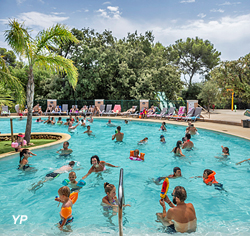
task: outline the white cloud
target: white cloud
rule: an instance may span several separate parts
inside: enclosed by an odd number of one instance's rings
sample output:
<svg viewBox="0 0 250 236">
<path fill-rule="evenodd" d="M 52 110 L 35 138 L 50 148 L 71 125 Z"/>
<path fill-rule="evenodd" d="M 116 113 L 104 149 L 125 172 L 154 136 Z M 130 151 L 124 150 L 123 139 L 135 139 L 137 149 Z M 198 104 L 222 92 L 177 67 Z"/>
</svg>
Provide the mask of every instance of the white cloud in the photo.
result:
<svg viewBox="0 0 250 236">
<path fill-rule="evenodd" d="M 160 22 L 148 23 L 144 22 L 144 23 L 133 22 L 121 17 L 118 19 L 108 18 L 102 19 L 96 17 L 93 21 L 93 28 L 100 32 L 106 29 L 112 30 L 114 36 L 118 38 L 126 37 L 128 32 L 132 33 L 136 30 L 140 33 L 144 34 L 147 30 L 153 31 L 155 38 L 155 42 L 159 41 L 165 46 L 175 43 L 176 40 L 181 39 L 186 40 L 187 36 L 193 38 L 197 36 L 201 39 L 210 41 L 218 51 L 222 52 L 221 58 L 224 60 L 234 60 L 249 53 L 250 43 L 249 39 L 250 35 L 249 27 L 250 23 L 250 14 L 245 15 L 230 17 L 231 16 L 221 17 L 216 20 L 205 21 L 202 19 L 186 22 L 181 25 L 173 25 L 170 21 L 167 25 L 165 21 Z"/>
<path fill-rule="evenodd" d="M 213 9 L 209 11 L 212 12 L 216 12 L 223 13 L 225 11 L 222 9 Z"/>
<path fill-rule="evenodd" d="M 179 3 L 191 3 L 195 2 L 195 0 L 183 0 Z"/>
<path fill-rule="evenodd" d="M 43 0 L 39 0 L 39 3 L 40 1 L 43 5 L 45 2 Z"/>
<path fill-rule="evenodd" d="M 19 5 L 23 3 L 23 2 L 27 0 L 16 0 L 17 4 Z"/>
<path fill-rule="evenodd" d="M 225 3 L 219 4 L 218 3 L 219 6 L 230 5 L 234 5 L 241 4 L 241 2 L 230 2 L 226 1 Z"/>
<path fill-rule="evenodd" d="M 197 16 L 202 18 L 206 17 L 206 14 L 202 13 L 198 14 Z"/>
<path fill-rule="evenodd" d="M 52 27 L 51 26 L 66 20 L 70 17 L 63 17 L 55 15 L 49 15 L 37 12 L 25 12 L 27 13 L 23 13 L 19 14 L 17 18 L 18 20 L 23 22 L 24 20 L 25 26 L 31 27 L 29 26 L 36 26 L 44 28 Z M 4 23 L 4 24 L 8 22 L 8 20 L 6 19 L 0 19 L 0 21 Z"/>
<path fill-rule="evenodd" d="M 100 13 L 99 17 L 100 16 L 104 18 L 111 19 L 119 19 L 121 14 L 118 9 L 120 8 L 117 5 L 116 7 L 108 6 L 107 9 L 100 9 L 96 11 L 96 12 Z"/>
<path fill-rule="evenodd" d="M 57 15 L 66 14 L 63 12 L 51 12 L 52 14 Z"/>
<path fill-rule="evenodd" d="M 107 4 L 111 4 L 111 2 L 107 2 L 109 1 L 105 2 L 104 1 L 103 5 Z"/>
<path fill-rule="evenodd" d="M 89 12 L 89 10 L 87 9 L 85 10 L 83 11 L 85 12 Z"/>
</svg>

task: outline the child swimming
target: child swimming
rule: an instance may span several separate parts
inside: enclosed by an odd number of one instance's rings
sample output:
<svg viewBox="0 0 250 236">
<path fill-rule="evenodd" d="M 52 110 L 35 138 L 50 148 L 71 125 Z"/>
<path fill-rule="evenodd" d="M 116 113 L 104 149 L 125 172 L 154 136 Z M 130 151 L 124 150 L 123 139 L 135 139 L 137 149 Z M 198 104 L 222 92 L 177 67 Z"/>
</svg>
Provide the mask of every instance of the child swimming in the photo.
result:
<svg viewBox="0 0 250 236">
<path fill-rule="evenodd" d="M 82 133 L 87 133 L 88 135 L 92 135 L 92 131 L 90 130 L 90 126 L 88 124 L 87 129 L 88 130 Z"/>
<path fill-rule="evenodd" d="M 71 199 L 70 198 L 70 191 L 69 187 L 65 186 L 63 187 L 62 187 L 58 190 L 59 198 L 57 197 L 56 196 L 55 201 L 57 201 L 61 203 L 63 203 L 61 209 L 60 214 L 61 220 L 59 223 L 59 229 L 62 230 L 63 226 L 68 224 L 72 222 L 73 222 L 74 217 L 72 215 L 72 211 L 73 203 Z"/>
<path fill-rule="evenodd" d="M 166 143 L 164 135 L 161 135 L 160 138 L 160 142 L 162 143 Z"/>
<path fill-rule="evenodd" d="M 102 202 L 103 206 L 107 209 L 114 209 L 112 210 L 117 211 L 118 207 L 118 200 L 116 196 L 116 189 L 114 185 L 107 182 L 105 182 L 104 185 L 104 187 L 106 195 L 107 196 L 103 197 Z M 131 206 L 128 204 L 124 205 L 123 206 L 123 207 L 127 206 Z"/>
<path fill-rule="evenodd" d="M 222 150 L 222 152 L 221 156 L 215 156 L 215 158 L 220 159 L 226 160 L 229 155 L 231 155 L 229 153 L 229 149 L 230 148 L 221 146 Z"/>
<path fill-rule="evenodd" d="M 22 151 L 20 153 L 20 159 L 18 169 L 23 170 L 27 170 L 25 169 L 31 168 L 28 163 L 28 158 L 31 157 L 31 154 L 35 156 L 37 155 L 32 153 L 31 153 L 29 149 L 22 149 Z"/>
<path fill-rule="evenodd" d="M 80 182 L 76 181 L 76 177 L 77 178 L 75 171 L 74 173 L 73 171 L 69 173 L 69 179 L 70 180 L 66 179 L 62 182 L 63 185 L 71 187 L 71 192 L 75 192 L 79 190 L 85 185 L 86 185 L 86 182 L 82 180 L 78 181 Z"/>
<path fill-rule="evenodd" d="M 138 144 L 146 144 L 148 142 L 148 138 L 146 136 L 144 139 L 139 141 Z"/>
<path fill-rule="evenodd" d="M 164 122 L 162 122 L 162 124 L 159 130 L 163 131 L 167 131 L 166 127 L 166 123 Z"/>
</svg>

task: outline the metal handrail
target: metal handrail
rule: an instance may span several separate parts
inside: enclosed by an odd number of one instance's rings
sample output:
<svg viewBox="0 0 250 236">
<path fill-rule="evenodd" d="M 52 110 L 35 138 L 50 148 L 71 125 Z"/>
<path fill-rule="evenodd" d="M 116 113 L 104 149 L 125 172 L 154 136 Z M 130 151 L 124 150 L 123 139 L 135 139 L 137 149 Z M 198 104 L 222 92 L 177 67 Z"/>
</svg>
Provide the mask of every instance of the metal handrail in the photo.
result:
<svg viewBox="0 0 250 236">
<path fill-rule="evenodd" d="M 123 231 L 122 214 L 122 210 L 125 200 L 124 196 L 123 179 L 123 168 L 121 168 L 120 171 L 119 183 L 118 192 L 118 213 L 119 229 L 119 236 L 123 236 Z"/>
</svg>

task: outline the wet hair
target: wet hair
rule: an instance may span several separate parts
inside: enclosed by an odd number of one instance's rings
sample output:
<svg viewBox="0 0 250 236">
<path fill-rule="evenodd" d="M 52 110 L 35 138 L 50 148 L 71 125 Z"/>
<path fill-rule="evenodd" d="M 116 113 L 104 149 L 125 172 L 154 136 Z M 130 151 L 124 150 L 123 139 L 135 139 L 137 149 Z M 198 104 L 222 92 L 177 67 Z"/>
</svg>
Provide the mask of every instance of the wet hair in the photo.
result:
<svg viewBox="0 0 250 236">
<path fill-rule="evenodd" d="M 104 185 L 105 193 L 110 193 L 115 186 L 112 184 L 107 183 L 109 182 L 105 182 Z"/>
<path fill-rule="evenodd" d="M 69 175 L 73 175 L 76 176 L 76 173 L 74 172 L 70 172 Z"/>
<path fill-rule="evenodd" d="M 95 155 L 91 157 L 90 162 L 92 166 L 92 159 L 96 158 L 97 160 L 98 165 L 100 162 L 100 160 L 98 156 L 96 155 Z"/>
<path fill-rule="evenodd" d="M 58 118 L 59 122 L 62 118 L 60 117 Z"/>
<path fill-rule="evenodd" d="M 191 127 L 194 127 L 194 124 L 190 124 Z"/>
<path fill-rule="evenodd" d="M 185 137 L 187 138 L 187 140 L 191 139 L 191 136 L 188 132 Z"/>
<path fill-rule="evenodd" d="M 176 185 L 175 190 L 174 196 L 179 198 L 181 202 L 184 202 L 186 200 L 187 196 L 187 194 L 185 188 L 181 186 L 177 186 Z"/>
<path fill-rule="evenodd" d="M 165 122 L 161 123 L 165 126 L 166 123 Z"/>
<path fill-rule="evenodd" d="M 182 145 L 182 141 L 177 141 L 176 148 L 175 146 L 174 153 L 176 153 L 177 149 L 177 148 L 181 148 L 179 147 L 181 143 Z"/>
<path fill-rule="evenodd" d="M 164 135 L 161 135 L 160 138 L 164 138 Z"/>
<path fill-rule="evenodd" d="M 120 125 L 119 127 L 118 125 L 117 130 L 120 131 L 121 129 Z"/>
<path fill-rule="evenodd" d="M 213 171 L 209 169 L 205 169 L 204 171 L 204 175 L 206 172 L 208 176 L 213 173 Z"/>
<path fill-rule="evenodd" d="M 23 149 L 20 153 L 20 159 L 19 163 L 21 163 L 22 159 L 22 157 L 25 155 L 23 154 L 28 154 L 26 153 L 30 150 L 28 149 Z"/>
<path fill-rule="evenodd" d="M 66 122 L 70 121 L 69 117 L 67 120 L 66 118 Z"/>
<path fill-rule="evenodd" d="M 179 170 L 182 170 L 178 167 L 174 167 L 173 172 L 176 173 L 178 169 Z"/>
<path fill-rule="evenodd" d="M 75 165 L 75 163 L 76 162 L 72 161 L 70 162 L 69 163 L 69 164 L 71 167 Z"/>
<path fill-rule="evenodd" d="M 134 151 L 134 155 L 135 157 L 135 153 L 136 151 L 137 155 L 139 155 L 139 151 L 140 150 L 136 149 Z"/>
<path fill-rule="evenodd" d="M 68 197 L 69 197 L 71 192 L 70 191 L 69 187 L 68 186 L 64 186 L 62 187 L 58 190 L 58 194 L 61 195 Z"/>
<path fill-rule="evenodd" d="M 39 119 L 37 119 L 37 122 L 39 122 Z"/>
<path fill-rule="evenodd" d="M 227 153 L 229 154 L 229 148 L 228 147 L 224 147 Z"/>
<path fill-rule="evenodd" d="M 65 141 L 64 144 L 65 142 L 68 146 L 69 144 L 69 142 Z"/>
<path fill-rule="evenodd" d="M 183 137 L 182 140 L 182 142 L 185 142 L 185 137 Z"/>
<path fill-rule="evenodd" d="M 88 124 L 87 128 L 90 127 Z"/>
</svg>

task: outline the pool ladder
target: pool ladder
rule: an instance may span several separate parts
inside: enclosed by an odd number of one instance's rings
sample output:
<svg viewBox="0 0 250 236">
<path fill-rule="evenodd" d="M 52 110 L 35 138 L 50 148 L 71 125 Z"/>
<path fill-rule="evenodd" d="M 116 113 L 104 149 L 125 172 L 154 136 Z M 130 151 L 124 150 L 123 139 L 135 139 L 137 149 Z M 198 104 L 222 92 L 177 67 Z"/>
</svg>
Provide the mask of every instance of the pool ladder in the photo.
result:
<svg viewBox="0 0 250 236">
<path fill-rule="evenodd" d="M 119 183 L 118 192 L 118 213 L 119 229 L 119 236 L 123 236 L 123 227 L 122 216 L 123 206 L 125 202 L 124 194 L 123 181 L 123 168 L 121 168 L 120 171 Z"/>
</svg>

